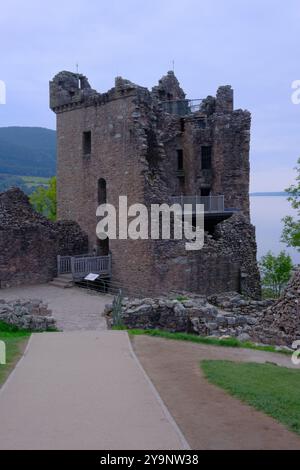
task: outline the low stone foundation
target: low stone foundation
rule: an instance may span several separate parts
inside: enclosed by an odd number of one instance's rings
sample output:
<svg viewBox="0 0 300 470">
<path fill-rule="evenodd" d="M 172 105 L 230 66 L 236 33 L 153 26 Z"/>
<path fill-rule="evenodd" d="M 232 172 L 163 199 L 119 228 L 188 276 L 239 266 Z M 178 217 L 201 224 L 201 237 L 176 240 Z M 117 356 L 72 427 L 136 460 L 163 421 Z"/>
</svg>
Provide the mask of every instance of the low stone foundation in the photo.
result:
<svg viewBox="0 0 300 470">
<path fill-rule="evenodd" d="M 13 325 L 21 329 L 33 331 L 44 331 L 57 328 L 55 320 L 52 316 L 51 310 L 49 310 L 47 305 L 40 300 L 20 300 L 6 301 L 0 298 L 0 321 Z"/>
<path fill-rule="evenodd" d="M 271 305 L 273 301 L 256 301 L 246 299 L 239 294 L 234 292 L 208 297 L 195 295 L 179 296 L 173 299 L 161 298 L 152 299 L 148 298 L 130 300 L 125 298 L 122 303 L 121 318 L 123 323 L 127 328 L 154 329 L 161 329 L 172 332 L 185 332 L 194 333 L 203 336 L 223 337 L 227 336 L 236 337 L 243 341 L 252 339 L 252 329 L 259 323 L 265 309 Z M 105 311 L 109 326 L 113 326 L 112 313 L 112 305 L 107 305 Z"/>
</svg>

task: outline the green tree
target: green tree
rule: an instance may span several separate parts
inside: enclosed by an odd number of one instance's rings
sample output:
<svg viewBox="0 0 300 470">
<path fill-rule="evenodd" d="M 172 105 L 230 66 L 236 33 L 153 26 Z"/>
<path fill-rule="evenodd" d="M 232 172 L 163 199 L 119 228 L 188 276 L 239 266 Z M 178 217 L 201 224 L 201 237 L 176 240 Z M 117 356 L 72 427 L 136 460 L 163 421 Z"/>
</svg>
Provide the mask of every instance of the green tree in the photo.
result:
<svg viewBox="0 0 300 470">
<path fill-rule="evenodd" d="M 286 252 L 282 251 L 276 257 L 270 250 L 266 255 L 262 257 L 260 263 L 260 268 L 262 276 L 262 283 L 263 287 L 266 291 L 271 293 L 275 297 L 279 297 L 283 289 L 291 277 L 293 265 L 291 257 Z"/>
<path fill-rule="evenodd" d="M 32 193 L 30 197 L 30 201 L 36 211 L 40 213 L 54 222 L 56 219 L 56 206 L 57 208 L 56 199 L 56 177 L 52 177 L 49 181 L 49 187 L 40 186 Z"/>
<path fill-rule="evenodd" d="M 296 183 L 287 188 L 286 191 L 289 195 L 288 200 L 291 202 L 292 208 L 296 210 L 296 217 L 287 216 L 283 219 L 284 225 L 281 240 L 285 243 L 290 247 L 293 247 L 300 251 L 300 157 L 297 163 L 299 164 L 296 168 L 297 174 L 296 179 Z"/>
</svg>

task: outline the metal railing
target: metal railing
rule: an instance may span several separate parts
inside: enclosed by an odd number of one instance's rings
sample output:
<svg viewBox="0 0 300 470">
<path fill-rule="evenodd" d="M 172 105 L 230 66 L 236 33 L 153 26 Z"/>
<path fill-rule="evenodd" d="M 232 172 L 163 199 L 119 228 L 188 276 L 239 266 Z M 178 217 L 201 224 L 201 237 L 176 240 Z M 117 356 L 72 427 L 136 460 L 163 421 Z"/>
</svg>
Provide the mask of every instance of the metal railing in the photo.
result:
<svg viewBox="0 0 300 470">
<path fill-rule="evenodd" d="M 182 100 L 175 100 L 161 101 L 160 103 L 164 112 L 171 114 L 176 114 L 181 116 L 185 116 L 198 111 L 200 110 L 203 100 L 201 99 L 194 99 L 192 100 L 186 99 Z"/>
<path fill-rule="evenodd" d="M 182 207 L 186 204 L 190 204 L 195 208 L 196 204 L 204 204 L 204 211 L 207 213 L 220 213 L 224 212 L 224 195 L 212 196 L 200 196 L 194 195 L 196 196 L 176 196 L 172 197 L 172 203 L 180 204 Z"/>
<path fill-rule="evenodd" d="M 91 256 L 87 255 L 73 256 L 60 256 L 60 254 L 57 258 L 57 265 L 58 275 L 63 274 L 72 274 L 73 278 L 76 279 L 84 278 L 87 274 L 91 273 L 103 275 L 111 275 L 111 255 L 103 256 Z"/>
</svg>

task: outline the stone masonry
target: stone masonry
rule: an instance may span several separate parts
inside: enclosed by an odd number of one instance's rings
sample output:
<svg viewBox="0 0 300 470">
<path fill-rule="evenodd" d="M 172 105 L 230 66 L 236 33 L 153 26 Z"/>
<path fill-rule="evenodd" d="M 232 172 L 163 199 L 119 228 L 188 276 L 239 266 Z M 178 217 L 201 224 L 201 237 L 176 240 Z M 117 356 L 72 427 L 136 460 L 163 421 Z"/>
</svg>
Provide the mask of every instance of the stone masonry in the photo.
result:
<svg viewBox="0 0 300 470">
<path fill-rule="evenodd" d="M 0 298 L 0 321 L 4 322 L 10 325 L 16 326 L 18 329 L 34 331 L 44 331 L 56 329 L 56 324 L 55 320 L 52 316 L 52 312 L 48 309 L 47 305 L 40 300 L 37 299 L 33 300 L 25 300 L 17 299 L 19 300 L 6 301 Z"/>
<path fill-rule="evenodd" d="M 33 210 L 26 195 L 20 189 L 12 189 L 0 194 L 0 287 L 2 288 L 26 284 L 44 283 L 49 281 L 57 275 L 57 255 L 75 255 L 87 252 L 87 237 L 82 231 L 76 222 L 62 221 L 55 224 Z"/>
<path fill-rule="evenodd" d="M 160 329 L 175 332 L 188 332 L 203 336 L 211 336 L 219 338 L 226 337 L 236 337 L 240 340 L 286 347 L 291 350 L 294 341 L 300 341 L 300 269 L 294 272 L 293 277 L 278 300 L 254 300 L 245 297 L 235 292 L 216 294 L 206 297 L 184 292 L 170 297 L 132 299 L 124 298 L 120 312 L 120 320 L 127 328 Z M 113 325 L 113 304 L 106 306 L 105 312 L 109 327 Z"/>
<path fill-rule="evenodd" d="M 280 344 L 291 346 L 293 342 L 300 339 L 300 270 L 298 269 L 294 274 L 291 280 L 279 299 L 265 311 L 253 333 L 255 339 L 271 344 Z"/>
<path fill-rule="evenodd" d="M 58 218 L 76 221 L 88 235 L 90 251 L 112 255 L 112 280 L 129 292 L 158 295 L 174 290 L 185 290 L 207 295 L 217 292 L 238 291 L 254 298 L 260 298 L 260 281 L 256 261 L 255 231 L 249 220 L 249 172 L 250 112 L 233 108 L 233 89 L 229 86 L 220 87 L 215 96 L 196 101 L 188 101 L 173 72 L 168 72 L 151 91 L 120 77 L 116 78 L 114 87 L 105 93 L 100 93 L 93 89 L 84 75 L 64 71 L 57 74 L 50 83 L 50 106 L 57 116 L 57 137 L 58 159 L 57 166 Z M 186 251 L 182 240 L 111 240 L 104 242 L 96 238 L 96 210 L 99 204 L 107 202 L 118 208 L 120 194 L 128 196 L 128 205 L 142 203 L 149 207 L 151 203 L 173 203 L 174 197 L 193 196 L 224 198 L 224 207 L 219 210 L 205 212 L 206 245 L 199 251 Z"/>
<path fill-rule="evenodd" d="M 183 332 L 192 333 L 202 336 L 207 336 L 220 338 L 227 337 L 236 337 L 242 341 L 253 340 L 253 329 L 260 323 L 266 309 L 273 303 L 271 300 L 257 301 L 245 298 L 234 291 L 222 294 L 206 297 L 188 293 L 167 298 L 160 297 L 156 298 L 132 299 L 124 298 L 120 315 L 122 324 L 128 328 L 151 329 L 159 329 L 174 332 Z M 113 305 L 107 305 L 105 311 L 109 327 L 113 325 Z"/>
</svg>

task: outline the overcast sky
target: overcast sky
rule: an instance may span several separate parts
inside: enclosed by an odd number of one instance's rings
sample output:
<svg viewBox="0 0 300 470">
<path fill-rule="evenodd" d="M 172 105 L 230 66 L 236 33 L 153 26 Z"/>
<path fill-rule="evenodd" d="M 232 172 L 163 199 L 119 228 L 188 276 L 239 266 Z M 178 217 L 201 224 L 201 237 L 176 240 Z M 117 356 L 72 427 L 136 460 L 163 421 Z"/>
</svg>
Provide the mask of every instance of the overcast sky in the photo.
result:
<svg viewBox="0 0 300 470">
<path fill-rule="evenodd" d="M 22 125 L 55 128 L 55 116 L 48 108 L 48 81 L 60 70 L 75 70 L 78 62 L 80 72 L 88 76 L 91 85 L 99 91 L 105 91 L 113 86 L 115 76 L 119 75 L 150 88 L 172 67 L 172 60 L 175 60 L 175 72 L 189 98 L 201 98 L 214 93 L 219 85 L 231 84 L 235 91 L 235 107 L 249 109 L 252 113 L 251 168 L 251 190 L 256 191 L 280 191 L 292 182 L 295 173 L 293 169 L 300 154 L 300 105 L 293 105 L 291 99 L 291 83 L 300 78 L 300 2 L 296 0 L 281 1 L 275 0 L 105 0 L 52 0 L 48 2 L 40 0 L 11 0 L 0 3 L 0 79 L 7 83 L 7 105 L 0 105 L 0 126 Z"/>
</svg>

